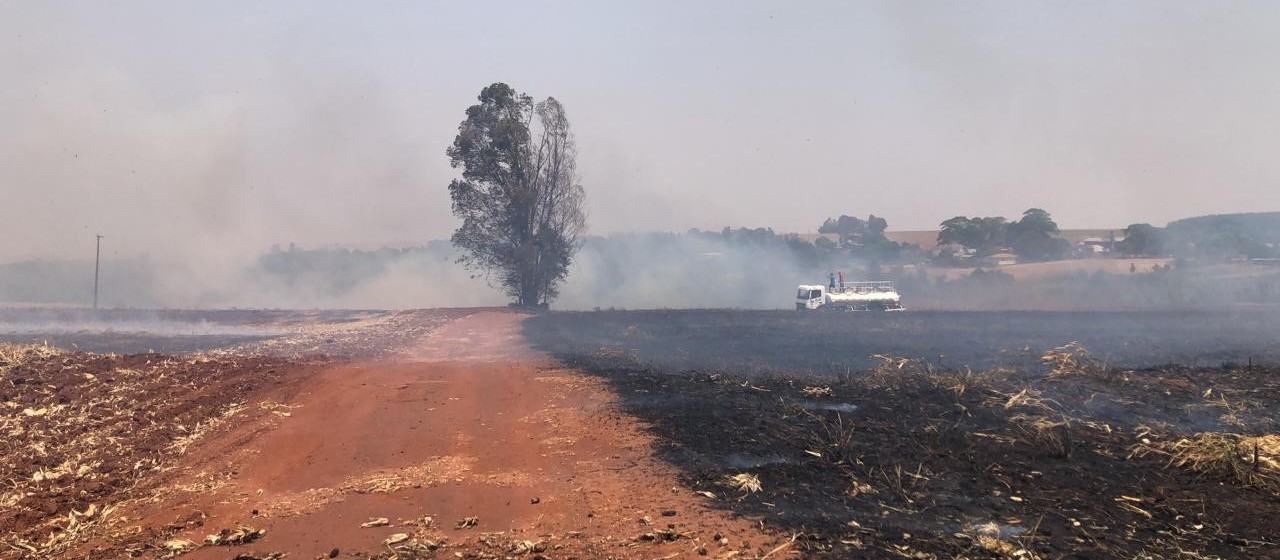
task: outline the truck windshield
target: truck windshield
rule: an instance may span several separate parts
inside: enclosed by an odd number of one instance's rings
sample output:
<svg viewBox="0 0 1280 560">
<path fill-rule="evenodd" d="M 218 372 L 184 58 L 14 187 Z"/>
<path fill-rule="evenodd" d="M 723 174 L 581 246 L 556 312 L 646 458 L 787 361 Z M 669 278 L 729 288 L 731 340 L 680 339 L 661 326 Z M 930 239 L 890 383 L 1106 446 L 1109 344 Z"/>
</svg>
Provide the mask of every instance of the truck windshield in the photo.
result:
<svg viewBox="0 0 1280 560">
<path fill-rule="evenodd" d="M 797 299 L 809 299 L 809 290 L 805 289 L 800 289 L 797 295 Z"/>
</svg>

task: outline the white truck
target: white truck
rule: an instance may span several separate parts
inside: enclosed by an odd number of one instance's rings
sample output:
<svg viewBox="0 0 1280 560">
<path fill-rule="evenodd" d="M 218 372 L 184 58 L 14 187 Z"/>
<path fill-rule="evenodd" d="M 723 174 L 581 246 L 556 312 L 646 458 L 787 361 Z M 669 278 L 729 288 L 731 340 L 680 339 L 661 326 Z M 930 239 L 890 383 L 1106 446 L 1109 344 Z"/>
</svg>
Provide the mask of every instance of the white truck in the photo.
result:
<svg viewBox="0 0 1280 560">
<path fill-rule="evenodd" d="M 827 285 L 799 285 L 796 303 L 796 310 L 875 311 L 902 311 L 901 298 L 891 281 L 879 281 L 867 282 L 839 282 L 834 289 Z"/>
</svg>

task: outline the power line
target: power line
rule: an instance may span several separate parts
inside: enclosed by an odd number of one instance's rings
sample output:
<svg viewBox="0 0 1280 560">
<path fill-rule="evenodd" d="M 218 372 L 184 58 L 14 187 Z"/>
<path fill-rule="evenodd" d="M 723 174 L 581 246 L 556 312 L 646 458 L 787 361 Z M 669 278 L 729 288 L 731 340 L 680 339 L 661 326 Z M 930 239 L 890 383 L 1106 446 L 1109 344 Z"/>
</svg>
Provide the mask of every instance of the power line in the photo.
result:
<svg viewBox="0 0 1280 560">
<path fill-rule="evenodd" d="M 101 249 L 101 240 L 104 236 L 100 234 L 96 235 L 97 243 L 95 262 L 94 289 L 93 309 L 98 309 L 99 278 L 100 259 Z"/>
</svg>

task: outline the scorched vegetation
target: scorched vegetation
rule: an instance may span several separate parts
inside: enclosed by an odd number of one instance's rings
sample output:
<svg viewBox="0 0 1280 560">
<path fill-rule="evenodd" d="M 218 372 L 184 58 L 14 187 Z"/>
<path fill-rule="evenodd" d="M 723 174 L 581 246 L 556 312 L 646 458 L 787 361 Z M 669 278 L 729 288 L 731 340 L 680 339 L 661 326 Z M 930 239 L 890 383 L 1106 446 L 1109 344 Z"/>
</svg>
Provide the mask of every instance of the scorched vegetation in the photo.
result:
<svg viewBox="0 0 1280 560">
<path fill-rule="evenodd" d="M 1280 369 L 1247 365 L 1114 367 L 1086 344 L 1065 340 L 1053 346 L 1025 347 L 975 369 L 927 358 L 879 354 L 844 369 L 789 369 L 786 356 L 770 364 L 770 354 L 757 347 L 752 360 L 706 358 L 709 352 L 688 351 L 676 362 L 648 352 L 662 343 L 673 352 L 668 332 L 638 316 L 629 328 L 614 331 L 581 315 L 576 339 L 553 316 L 536 318 L 526 329 L 569 364 L 602 376 L 622 395 L 622 408 L 649 423 L 661 442 L 659 452 L 714 506 L 763 519 L 763 527 L 795 538 L 794 546 L 808 558 L 1252 558 L 1280 556 L 1273 510 L 1279 497 Z M 844 349 L 812 330 L 791 324 L 769 332 L 779 345 L 803 346 L 815 362 L 839 363 Z M 892 325 L 851 322 L 835 340 L 882 336 Z M 726 333 L 705 326 L 681 348 L 712 341 Z"/>
</svg>

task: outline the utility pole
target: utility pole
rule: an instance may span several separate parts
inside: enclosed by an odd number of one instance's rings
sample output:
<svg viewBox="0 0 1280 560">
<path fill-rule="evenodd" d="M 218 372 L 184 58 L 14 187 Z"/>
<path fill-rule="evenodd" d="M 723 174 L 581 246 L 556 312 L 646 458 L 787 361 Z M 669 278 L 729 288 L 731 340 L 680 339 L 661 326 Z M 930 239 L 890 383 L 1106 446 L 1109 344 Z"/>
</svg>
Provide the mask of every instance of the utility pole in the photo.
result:
<svg viewBox="0 0 1280 560">
<path fill-rule="evenodd" d="M 98 308 L 98 294 L 99 274 L 101 247 L 101 240 L 104 236 L 99 234 L 96 235 L 97 243 L 95 262 L 94 291 L 94 299 L 93 306 L 95 310 Z"/>
</svg>

